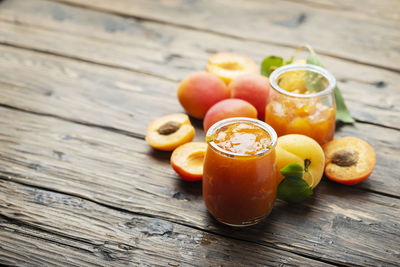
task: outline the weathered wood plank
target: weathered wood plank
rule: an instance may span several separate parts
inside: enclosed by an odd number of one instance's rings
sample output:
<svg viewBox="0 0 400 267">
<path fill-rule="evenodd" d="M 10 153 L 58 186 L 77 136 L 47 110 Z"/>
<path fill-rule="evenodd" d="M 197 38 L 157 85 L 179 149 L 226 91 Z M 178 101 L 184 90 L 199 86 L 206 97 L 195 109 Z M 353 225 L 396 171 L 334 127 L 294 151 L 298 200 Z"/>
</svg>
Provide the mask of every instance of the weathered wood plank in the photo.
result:
<svg viewBox="0 0 400 267">
<path fill-rule="evenodd" d="M 344 16 L 361 17 L 361 18 L 376 22 L 383 22 L 388 21 L 399 22 L 398 10 L 400 9 L 398 2 L 391 0 L 383 0 L 378 2 L 373 0 L 365 0 L 361 2 L 358 0 L 336 0 L 332 1 L 308 0 L 285 0 L 288 1 L 294 1 L 298 3 L 303 5 L 321 9 L 326 9 L 339 12 Z"/>
<path fill-rule="evenodd" d="M 111 206 L 192 226 L 216 233 L 298 253 L 328 262 L 353 265 L 397 265 L 400 256 L 398 250 L 400 211 L 400 200 L 350 187 L 335 184 L 325 180 L 318 186 L 314 196 L 308 201 L 300 205 L 292 206 L 278 202 L 266 223 L 244 230 L 233 229 L 219 225 L 208 215 L 201 198 L 201 183 L 185 183 L 175 174 L 169 164 L 169 153 L 161 153 L 154 151 L 142 140 L 104 130 L 31 114 L 0 108 L 0 147 L 2 147 L 0 173 L 3 178 L 31 185 L 68 193 Z M 347 135 L 354 131 L 369 134 L 369 141 L 377 148 L 378 164 L 371 178 L 360 185 L 377 191 L 384 186 L 384 191 L 397 195 L 399 191 L 399 167 L 396 160 L 399 154 L 398 143 L 400 132 L 370 125 L 359 124 L 357 128 L 345 127 L 341 129 L 340 135 Z"/>
<path fill-rule="evenodd" d="M 1 6 L 0 19 L 7 22 L 0 22 L 0 41 L 24 47 L 57 53 L 65 56 L 134 70 L 164 77 L 169 80 L 178 81 L 193 71 L 203 69 L 209 54 L 217 49 L 242 53 L 259 61 L 267 54 L 282 54 L 288 56 L 293 53 L 293 49 L 283 48 L 255 42 L 245 41 L 163 25 L 122 18 L 118 16 L 71 7 L 60 4 L 41 1 L 7 1 Z M 398 114 L 400 110 L 400 89 L 397 85 L 400 81 L 400 76 L 396 73 L 330 58 L 324 56 L 323 61 L 335 75 L 338 80 L 351 111 L 357 119 L 397 128 L 400 121 Z M 103 83 L 108 83 L 112 87 L 129 88 L 137 91 L 161 94 L 168 92 L 172 98 L 178 83 L 170 83 L 166 88 L 164 81 L 156 81 L 154 85 L 148 85 L 143 88 L 136 86 L 145 84 L 143 76 L 126 72 L 125 78 L 119 86 L 115 81 L 104 78 Z M 76 73 L 81 70 L 71 66 L 75 71 L 75 77 L 68 76 L 68 79 L 79 80 L 84 76 Z M 15 77 L 6 76 L 8 81 L 13 81 Z M 100 75 L 96 73 L 96 81 L 101 80 Z M 60 64 L 69 64 L 59 59 Z M 117 75 L 118 79 L 122 79 L 123 75 Z M 88 69 L 97 69 L 86 65 Z M 101 74 L 112 79 L 114 77 Z M 107 72 L 102 68 L 101 73 Z M 82 87 L 74 84 L 73 87 Z"/>
<path fill-rule="evenodd" d="M 241 265 L 287 265 L 328 266 L 328 264 L 297 255 L 289 252 L 252 243 L 219 236 L 177 224 L 161 219 L 147 217 L 116 211 L 79 198 L 0 180 L 0 214 L 17 221 L 20 225 L 12 224 L 6 220 L 0 219 L 0 226 L 3 230 L 0 235 L 0 258 L 19 265 L 23 263 L 36 264 L 48 263 L 52 265 L 85 266 L 91 265 L 114 266 L 130 265 L 135 266 L 194 266 Z"/>
<path fill-rule="evenodd" d="M 345 7 L 335 3 L 336 8 L 319 8 L 314 5 L 306 5 L 292 1 L 250 1 L 232 0 L 184 2 L 178 1 L 174 2 L 153 0 L 144 2 L 138 0 L 134 1 L 117 0 L 112 2 L 105 0 L 56 0 L 65 3 L 70 3 L 99 10 L 104 10 L 127 16 L 132 16 L 206 31 L 275 44 L 291 46 L 297 46 L 301 43 L 310 43 L 324 53 L 357 61 L 399 70 L 400 54 L 398 50 L 398 43 L 400 42 L 399 19 L 400 4 L 396 1 L 391 1 L 385 11 L 390 10 L 394 20 L 374 20 L 368 15 L 357 15 L 346 10 L 352 9 L 352 5 L 366 5 L 366 3 L 346 2 Z M 370 1 L 368 7 L 372 10 L 383 3 Z"/>
<path fill-rule="evenodd" d="M 21 221 L 17 225 L 4 218 L 0 218 L 0 264 L 16 266 L 41 266 L 45 265 L 58 266 L 107 266 L 109 263 L 105 257 L 96 256 L 96 254 L 101 255 L 93 245 L 66 238 L 53 234 L 30 228 L 23 225 Z M 114 262 L 114 266 L 125 266 L 120 262 Z M 22 213 L 20 211 L 16 211 L 15 216 Z M 11 192 L 5 192 L 6 195 Z"/>
</svg>

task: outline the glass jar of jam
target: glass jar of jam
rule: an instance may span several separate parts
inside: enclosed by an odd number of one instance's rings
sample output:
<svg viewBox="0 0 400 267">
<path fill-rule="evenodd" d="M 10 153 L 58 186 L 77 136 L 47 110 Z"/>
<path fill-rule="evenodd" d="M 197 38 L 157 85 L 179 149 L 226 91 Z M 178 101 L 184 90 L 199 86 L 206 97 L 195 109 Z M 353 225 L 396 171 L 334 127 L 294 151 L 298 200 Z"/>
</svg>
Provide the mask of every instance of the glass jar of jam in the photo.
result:
<svg viewBox="0 0 400 267">
<path fill-rule="evenodd" d="M 335 130 L 336 108 L 334 95 L 335 79 L 328 71 L 318 66 L 306 64 L 292 64 L 278 68 L 270 75 L 271 91 L 265 114 L 265 121 L 274 128 L 278 136 L 289 134 L 301 134 L 306 135 L 312 138 L 322 145 L 333 139 Z"/>
<path fill-rule="evenodd" d="M 278 137 L 272 127 L 261 121 L 242 117 L 226 119 L 218 122 L 208 130 L 206 138 L 208 145 L 204 162 L 203 181 L 203 197 L 208 210 L 219 222 L 233 226 L 246 226 L 255 224 L 267 216 L 271 211 L 276 198 L 277 186 L 275 160 L 275 148 Z"/>
</svg>

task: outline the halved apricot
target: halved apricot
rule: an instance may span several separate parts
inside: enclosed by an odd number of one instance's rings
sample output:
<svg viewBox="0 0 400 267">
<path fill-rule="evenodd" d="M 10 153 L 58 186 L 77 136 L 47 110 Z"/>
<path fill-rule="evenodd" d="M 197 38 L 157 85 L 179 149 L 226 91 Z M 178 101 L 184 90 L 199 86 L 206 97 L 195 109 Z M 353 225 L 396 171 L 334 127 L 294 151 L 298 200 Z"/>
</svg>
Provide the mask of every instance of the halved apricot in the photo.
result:
<svg viewBox="0 0 400 267">
<path fill-rule="evenodd" d="M 207 143 L 203 142 L 191 142 L 180 146 L 176 149 L 172 153 L 170 161 L 173 168 L 184 180 L 189 181 L 195 181 L 202 180 L 203 174 L 203 168 L 204 158 L 206 151 L 207 147 Z"/>
<path fill-rule="evenodd" d="M 245 74 L 258 74 L 259 72 L 257 64 L 251 59 L 244 56 L 232 53 L 222 52 L 211 55 L 209 58 L 207 66 L 205 71 L 212 73 L 216 75 L 220 78 L 228 85 L 233 78 Z"/>
<path fill-rule="evenodd" d="M 167 151 L 171 151 L 183 144 L 189 142 L 193 139 L 195 132 L 194 128 L 191 124 L 189 118 L 186 114 L 178 113 L 161 117 L 153 121 L 148 125 L 145 140 L 154 148 L 161 150 Z"/>
<path fill-rule="evenodd" d="M 337 182 L 348 185 L 354 185 L 366 179 L 372 172 L 376 163 L 376 156 L 372 147 L 366 142 L 358 138 L 352 137 L 344 137 L 329 142 L 323 146 L 326 159 L 325 168 L 325 175 L 330 179 Z"/>
</svg>

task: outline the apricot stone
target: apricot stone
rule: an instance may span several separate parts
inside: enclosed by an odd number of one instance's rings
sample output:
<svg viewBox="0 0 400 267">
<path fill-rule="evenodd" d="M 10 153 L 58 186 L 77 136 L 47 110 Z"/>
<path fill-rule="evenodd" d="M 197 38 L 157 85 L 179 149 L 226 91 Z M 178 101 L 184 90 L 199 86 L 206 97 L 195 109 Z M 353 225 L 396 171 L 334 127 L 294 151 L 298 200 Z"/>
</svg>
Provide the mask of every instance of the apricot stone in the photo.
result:
<svg viewBox="0 0 400 267">
<path fill-rule="evenodd" d="M 230 97 L 230 92 L 226 85 L 216 76 L 210 73 L 203 71 L 197 72 L 190 75 L 181 82 L 178 88 L 177 93 L 178 99 L 180 103 L 187 113 L 196 118 L 202 119 L 205 115 L 209 108 L 221 100 L 226 99 Z"/>
<path fill-rule="evenodd" d="M 234 78 L 244 74 L 251 74 L 249 73 L 255 74 L 260 73 L 257 64 L 251 59 L 247 57 L 238 54 L 223 52 L 222 52 L 211 55 L 209 58 L 206 70 L 207 71 L 216 75 L 224 81 L 228 85 L 231 81 Z"/>
<path fill-rule="evenodd" d="M 233 79 L 229 86 L 231 93 L 231 97 L 236 98 L 242 99 L 248 102 L 254 106 L 257 110 L 259 119 L 264 121 L 265 115 L 265 108 L 269 97 L 270 89 L 269 79 L 267 77 L 257 74 L 246 74 L 237 77 Z"/>
<path fill-rule="evenodd" d="M 246 101 L 240 99 L 230 98 L 232 99 L 227 99 L 219 102 L 210 108 L 205 117 L 203 123 L 203 125 L 205 132 L 215 123 L 219 121 L 227 118 L 238 117 L 242 117 L 257 118 L 257 111 L 255 107 Z"/>
</svg>

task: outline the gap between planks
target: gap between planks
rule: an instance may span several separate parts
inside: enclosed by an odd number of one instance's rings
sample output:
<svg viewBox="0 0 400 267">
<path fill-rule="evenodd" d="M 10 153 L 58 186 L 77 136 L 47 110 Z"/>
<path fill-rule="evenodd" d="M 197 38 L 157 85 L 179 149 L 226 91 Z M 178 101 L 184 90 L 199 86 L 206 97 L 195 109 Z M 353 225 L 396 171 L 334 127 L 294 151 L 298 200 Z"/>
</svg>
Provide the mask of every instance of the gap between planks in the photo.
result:
<svg viewBox="0 0 400 267">
<path fill-rule="evenodd" d="M 109 209 L 115 210 L 120 212 L 149 218 L 160 219 L 168 222 L 186 227 L 220 237 L 234 240 L 244 242 L 251 244 L 256 244 L 262 247 L 276 249 L 288 252 L 306 258 L 328 264 L 332 264 L 338 266 L 345 266 L 337 262 L 319 258 L 312 255 L 302 254 L 295 251 L 277 246 L 269 246 L 265 244 L 258 242 L 253 242 L 248 240 L 226 235 L 211 231 L 187 224 L 186 224 L 171 220 L 165 217 L 157 216 L 139 212 L 132 212 L 132 211 L 106 204 L 78 195 L 64 192 L 40 186 L 34 185 L 29 184 L 17 181 L 14 181 L 3 175 L 0 175 L 0 180 L 22 185 L 28 187 L 42 190 L 58 194 L 69 196 L 76 197 Z M 90 245 L 96 245 L 96 244 L 82 239 L 78 239 L 58 232 L 50 231 L 23 221 L 14 218 L 10 218 L 0 213 L 0 218 L 4 218 L 11 223 L 17 225 L 24 226 L 31 229 L 44 232 L 52 235 L 59 236 L 72 241 L 79 242 Z M 56 242 L 55 241 L 42 238 L 43 240 L 52 242 L 58 244 L 76 249 L 82 249 L 67 244 Z"/>
<path fill-rule="evenodd" d="M 256 43 L 267 44 L 279 47 L 283 47 L 297 49 L 300 47 L 298 46 L 284 43 L 269 41 L 261 40 L 253 38 L 245 38 L 221 32 L 208 29 L 204 29 L 193 26 L 170 22 L 170 21 L 158 19 L 125 14 L 121 12 L 115 11 L 111 11 L 105 8 L 95 7 L 83 4 L 73 3 L 67 1 L 59 0 L 46 0 L 44 1 L 57 2 L 69 6 L 76 7 L 82 9 L 86 9 L 104 13 L 118 16 L 127 19 L 131 18 L 135 19 L 139 21 L 146 21 L 175 27 L 184 29 L 197 31 L 233 39 L 238 40 L 255 42 Z M 362 65 L 367 66 L 373 67 L 390 71 L 397 73 L 400 73 L 400 69 L 398 69 L 371 63 L 358 60 L 341 56 L 336 54 L 331 53 L 322 51 L 318 49 L 314 49 L 314 51 L 321 55 L 327 56 L 338 59 Z"/>
</svg>

